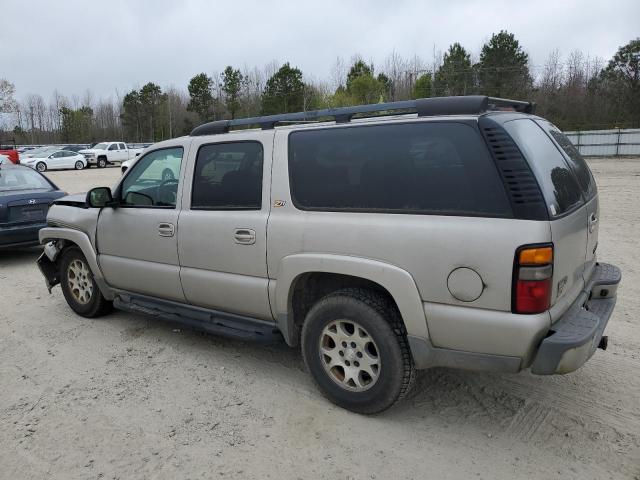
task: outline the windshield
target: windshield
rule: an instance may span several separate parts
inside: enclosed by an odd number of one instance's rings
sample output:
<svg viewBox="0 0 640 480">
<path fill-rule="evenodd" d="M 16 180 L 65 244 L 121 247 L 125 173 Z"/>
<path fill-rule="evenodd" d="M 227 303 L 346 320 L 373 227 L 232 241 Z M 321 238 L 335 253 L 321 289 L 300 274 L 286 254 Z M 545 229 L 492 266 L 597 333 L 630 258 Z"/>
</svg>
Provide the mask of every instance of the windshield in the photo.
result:
<svg viewBox="0 0 640 480">
<path fill-rule="evenodd" d="M 109 144 L 107 143 L 99 143 L 92 147 L 94 149 L 101 150 L 105 150 L 107 149 Z"/>
<path fill-rule="evenodd" d="M 26 190 L 52 190 L 52 188 L 45 178 L 35 171 L 25 168 L 13 168 L 11 169 L 0 169 L 0 192 Z"/>
</svg>

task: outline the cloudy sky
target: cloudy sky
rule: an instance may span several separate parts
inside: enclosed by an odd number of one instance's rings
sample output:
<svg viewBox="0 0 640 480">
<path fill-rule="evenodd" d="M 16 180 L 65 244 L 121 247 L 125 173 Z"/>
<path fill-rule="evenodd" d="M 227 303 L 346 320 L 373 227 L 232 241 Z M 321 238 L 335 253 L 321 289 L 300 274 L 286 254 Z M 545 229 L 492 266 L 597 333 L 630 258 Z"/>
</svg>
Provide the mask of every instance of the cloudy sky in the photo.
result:
<svg viewBox="0 0 640 480">
<path fill-rule="evenodd" d="M 415 1 L 405 0 L 238 1 L 176 0 L 2 0 L 0 11 L 0 75 L 15 84 L 18 99 L 35 92 L 49 98 L 55 88 L 66 96 L 81 95 L 89 88 L 97 98 L 112 96 L 153 81 L 163 86 L 185 87 L 190 77 L 199 72 L 220 72 L 226 65 L 263 67 L 272 61 L 289 61 L 313 79 L 330 79 L 330 69 L 339 55 L 347 61 L 356 53 L 379 64 L 394 50 L 405 58 L 417 54 L 431 62 L 434 50 L 444 50 L 456 40 L 476 56 L 491 33 L 504 29 L 514 33 L 530 56 L 532 65 L 542 65 L 550 51 L 557 47 L 564 56 L 574 49 L 608 60 L 619 46 L 640 35 L 640 0 L 634 0 L 537 0 L 533 1 L 495 0 L 472 1 L 466 0 Z"/>
</svg>

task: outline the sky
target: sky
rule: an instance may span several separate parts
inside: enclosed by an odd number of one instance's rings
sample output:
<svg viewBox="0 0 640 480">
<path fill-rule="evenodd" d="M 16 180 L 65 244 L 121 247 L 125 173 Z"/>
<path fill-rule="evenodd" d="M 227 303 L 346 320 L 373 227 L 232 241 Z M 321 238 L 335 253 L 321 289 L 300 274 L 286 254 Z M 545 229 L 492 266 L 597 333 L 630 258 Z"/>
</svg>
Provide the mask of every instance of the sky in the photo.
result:
<svg viewBox="0 0 640 480">
<path fill-rule="evenodd" d="M 620 46 L 640 35 L 640 0 L 521 0 L 446 0 L 434 1 L 404 0 L 240 1 L 186 0 L 2 0 L 0 14 L 0 76 L 14 83 L 18 100 L 33 92 L 49 99 L 55 89 L 67 97 L 83 96 L 88 88 L 95 98 L 116 97 L 152 81 L 164 87 L 174 86 L 185 89 L 191 76 L 201 72 L 221 72 L 226 65 L 263 67 L 274 60 L 280 63 L 287 61 L 301 69 L 307 78 L 327 80 L 338 56 L 348 62 L 356 53 L 380 66 L 393 50 L 406 58 L 417 54 L 431 63 L 434 51 L 445 51 L 452 42 L 459 42 L 477 58 L 483 43 L 495 32 L 505 29 L 514 34 L 530 57 L 531 65 L 543 65 L 549 53 L 556 48 L 565 56 L 575 49 L 607 61 Z"/>
</svg>

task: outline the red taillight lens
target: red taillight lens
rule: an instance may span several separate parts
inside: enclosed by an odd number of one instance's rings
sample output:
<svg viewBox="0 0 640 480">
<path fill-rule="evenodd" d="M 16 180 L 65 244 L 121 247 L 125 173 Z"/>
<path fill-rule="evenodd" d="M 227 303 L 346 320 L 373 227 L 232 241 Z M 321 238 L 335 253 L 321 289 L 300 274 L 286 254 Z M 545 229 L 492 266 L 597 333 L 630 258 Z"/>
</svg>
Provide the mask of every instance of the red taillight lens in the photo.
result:
<svg viewBox="0 0 640 480">
<path fill-rule="evenodd" d="M 552 246 L 521 247 L 516 253 L 514 269 L 513 308 L 514 313 L 529 314 L 544 312 L 550 308 L 553 266 L 553 250 Z"/>
<path fill-rule="evenodd" d="M 516 297 L 515 301 L 516 307 L 516 313 L 539 313 L 545 311 L 550 307 L 551 291 L 551 278 L 543 280 L 533 281 L 518 280 L 516 284 Z"/>
</svg>

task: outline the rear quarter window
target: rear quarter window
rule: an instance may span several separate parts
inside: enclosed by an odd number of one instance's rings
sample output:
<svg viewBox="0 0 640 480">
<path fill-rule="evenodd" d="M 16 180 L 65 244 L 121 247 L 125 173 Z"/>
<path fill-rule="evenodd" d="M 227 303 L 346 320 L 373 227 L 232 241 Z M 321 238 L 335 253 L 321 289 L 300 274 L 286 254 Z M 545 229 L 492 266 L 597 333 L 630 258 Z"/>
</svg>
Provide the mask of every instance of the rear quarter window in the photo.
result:
<svg viewBox="0 0 640 480">
<path fill-rule="evenodd" d="M 595 181 L 591 172 L 586 162 L 576 147 L 572 143 L 567 136 L 563 133 L 554 125 L 547 121 L 541 120 L 535 121 L 551 136 L 566 155 L 567 160 L 577 179 L 585 198 L 589 199 L 595 195 L 597 191 Z"/>
<path fill-rule="evenodd" d="M 512 216 L 510 205 L 494 164 L 478 131 L 466 124 L 453 122 L 419 122 L 411 123 L 305 130 L 291 133 L 289 137 L 289 170 L 292 199 L 296 207 L 306 210 L 352 211 L 504 217 Z"/>
<path fill-rule="evenodd" d="M 568 213 L 582 205 L 582 196 L 580 187 L 572 171 L 556 146 L 539 125 L 529 118 L 523 118 L 505 122 L 504 127 L 517 144 L 528 161 L 537 178 L 548 206 L 551 216 L 556 217 Z"/>
</svg>

